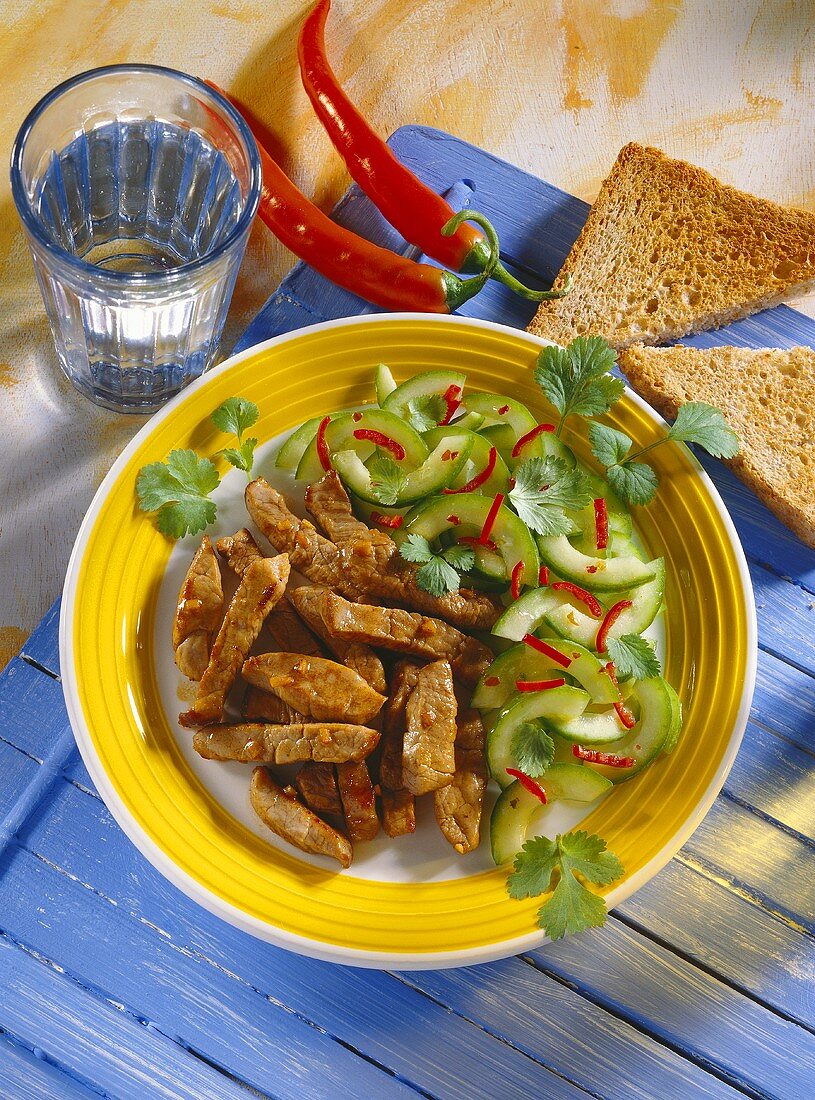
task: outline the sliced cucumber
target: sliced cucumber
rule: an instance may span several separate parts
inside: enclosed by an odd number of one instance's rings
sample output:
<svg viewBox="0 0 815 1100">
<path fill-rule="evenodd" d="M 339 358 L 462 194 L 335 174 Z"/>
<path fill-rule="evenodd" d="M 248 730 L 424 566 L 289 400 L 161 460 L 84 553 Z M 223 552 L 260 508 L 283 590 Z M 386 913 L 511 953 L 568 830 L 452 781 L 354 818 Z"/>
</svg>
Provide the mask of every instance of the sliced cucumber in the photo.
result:
<svg viewBox="0 0 815 1100">
<path fill-rule="evenodd" d="M 492 627 L 492 634 L 515 641 L 521 641 L 527 633 L 534 633 L 545 620 L 546 616 L 555 610 L 563 607 L 567 609 L 571 606 L 568 593 L 561 590 L 554 590 L 550 587 L 538 587 L 526 592 L 510 604 Z"/>
<path fill-rule="evenodd" d="M 513 469 L 528 459 L 552 457 L 561 459 L 570 470 L 576 466 L 576 459 L 574 453 L 552 432 L 542 432 L 518 449 L 516 442 L 510 454 L 510 465 Z M 517 450 L 519 453 L 511 453 Z"/>
<path fill-rule="evenodd" d="M 580 716 L 590 702 L 590 695 L 581 689 L 568 685 L 537 693 L 515 693 L 500 712 L 486 739 L 486 755 L 491 774 L 502 789 L 513 782 L 505 769 L 516 766 L 512 753 L 512 740 L 517 730 L 526 722 L 540 718 L 546 719 L 547 725 L 555 719 L 563 723 Z"/>
<path fill-rule="evenodd" d="M 477 493 L 467 493 L 456 496 L 446 495 L 434 498 L 411 511 L 406 518 L 404 529 L 408 533 L 417 533 L 430 540 L 438 538 L 443 532 L 453 528 L 461 535 L 477 535 L 482 531 L 494 499 Z M 504 564 L 506 575 L 510 577 L 518 562 L 523 562 L 520 578 L 521 584 L 536 585 L 539 569 L 539 564 L 535 542 L 525 524 L 504 505 L 500 506 L 489 536 L 496 545 Z"/>
<path fill-rule="evenodd" d="M 632 588 L 653 579 L 657 568 L 655 562 L 643 563 L 637 558 L 630 556 L 608 559 L 583 554 L 570 544 L 566 535 L 538 536 L 537 541 L 541 559 L 561 577 L 574 582 L 593 592 Z"/>
<path fill-rule="evenodd" d="M 677 693 L 669 683 L 665 680 L 665 686 L 667 690 L 671 706 L 671 726 L 661 750 L 665 754 L 670 754 L 676 746 L 682 733 L 683 717 L 683 710 L 681 701 Z"/>
<path fill-rule="evenodd" d="M 338 414 L 328 425 L 325 434 L 325 440 L 330 456 L 339 451 L 352 450 L 364 460 L 374 452 L 374 445 L 368 440 L 355 438 L 354 432 L 369 430 L 380 432 L 400 445 L 405 453 L 403 461 L 406 469 L 412 469 L 421 465 L 428 456 L 428 448 L 420 435 L 405 421 L 393 413 L 374 407 L 369 407 L 361 411 Z M 317 450 L 316 434 L 304 451 L 296 470 L 296 479 L 312 482 L 320 478 L 324 472 Z"/>
<path fill-rule="evenodd" d="M 626 732 L 614 707 L 606 707 L 602 710 L 588 711 L 572 719 L 564 720 L 553 719 L 550 724 L 552 732 L 568 741 L 588 746 L 604 746 L 609 743 L 619 741 Z"/>
<path fill-rule="evenodd" d="M 468 437 L 469 432 L 458 436 L 448 434 L 419 467 L 406 472 L 403 485 L 394 503 L 400 506 L 406 506 L 438 493 L 452 482 L 466 465 L 472 445 Z M 377 497 L 372 485 L 370 473 L 355 450 L 344 450 L 332 454 L 332 463 L 343 482 L 355 496 L 369 503 L 377 503 Z"/>
<path fill-rule="evenodd" d="M 655 566 L 654 578 L 629 591 L 603 593 L 601 602 L 605 611 L 621 600 L 631 600 L 632 606 L 623 610 L 608 631 L 608 638 L 618 638 L 630 633 L 640 634 L 654 621 L 662 606 L 665 583 L 665 559 L 659 558 L 649 564 Z M 594 650 L 599 621 L 565 600 L 544 607 L 541 620 L 530 632 L 534 632 L 541 623 L 559 635 L 575 642 Z M 507 613 L 496 624 L 501 623 Z"/>
<path fill-rule="evenodd" d="M 499 866 L 512 861 L 525 842 L 531 821 L 545 808 L 537 797 L 516 780 L 507 787 L 499 797 L 493 809 L 490 824 L 491 851 L 495 862 Z M 567 763 L 552 765 L 543 777 L 536 780 L 545 792 L 548 806 L 558 801 L 565 800 L 589 803 L 601 797 L 612 787 L 611 782 L 585 768 Z"/>
<path fill-rule="evenodd" d="M 571 661 L 566 669 L 554 659 L 522 643 L 511 648 L 496 658 L 481 678 L 472 697 L 472 705 L 481 708 L 503 707 L 516 690 L 516 680 L 528 681 L 552 679 L 565 673 L 577 680 L 580 686 L 589 693 L 592 702 L 598 704 L 615 702 L 619 696 L 603 664 L 596 656 L 580 645 L 562 640 L 547 639 L 547 644 Z"/>
<path fill-rule="evenodd" d="M 499 455 L 508 468 L 513 461 L 512 454 L 517 439 L 514 430 L 507 424 L 488 424 L 479 430 L 478 434 L 485 438 L 491 446 L 495 446 Z"/>
<path fill-rule="evenodd" d="M 379 363 L 375 372 L 375 390 L 377 402 L 381 407 L 388 396 L 397 389 L 397 384 L 389 367 L 383 363 Z"/>
<path fill-rule="evenodd" d="M 487 468 L 492 446 L 487 439 L 475 432 L 469 432 L 468 437 L 471 443 L 471 447 L 468 464 L 454 480 L 448 484 L 453 488 L 460 488 L 470 480 Z M 496 461 L 492 473 L 486 481 L 475 490 L 482 495 L 494 497 L 495 493 L 507 491 L 509 479 L 509 472 L 500 455 L 496 455 Z M 427 446 L 432 449 L 452 434 L 461 435 L 462 431 L 457 423 L 450 426 L 440 426 L 423 433 L 422 436 Z"/>
<path fill-rule="evenodd" d="M 466 395 L 465 402 L 466 409 L 483 415 L 487 426 L 495 425 L 508 427 L 513 434 L 513 444 L 537 425 L 538 421 L 524 404 L 512 398 L 492 393 L 476 393 Z"/>
<path fill-rule="evenodd" d="M 275 466 L 292 472 L 296 470 L 302 456 L 311 441 L 315 439 L 318 427 L 323 417 L 315 417 L 308 420 L 297 428 L 280 447 L 275 460 Z"/>
<path fill-rule="evenodd" d="M 448 370 L 434 370 L 421 373 L 399 385 L 383 400 L 382 408 L 400 417 L 408 417 L 410 402 L 435 395 L 443 396 L 451 386 L 456 386 L 462 394 L 467 376 L 463 372 Z"/>
<path fill-rule="evenodd" d="M 452 421 L 450 425 L 452 429 L 457 431 L 462 430 L 478 431 L 483 425 L 485 421 L 485 417 L 481 414 L 473 412 L 467 412 L 463 416 Z"/>
</svg>

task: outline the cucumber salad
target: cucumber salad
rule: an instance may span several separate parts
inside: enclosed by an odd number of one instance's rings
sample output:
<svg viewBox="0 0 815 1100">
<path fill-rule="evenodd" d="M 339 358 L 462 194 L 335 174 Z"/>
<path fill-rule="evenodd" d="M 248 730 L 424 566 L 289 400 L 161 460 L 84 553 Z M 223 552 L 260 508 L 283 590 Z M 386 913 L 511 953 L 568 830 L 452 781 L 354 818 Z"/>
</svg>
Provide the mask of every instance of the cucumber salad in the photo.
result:
<svg viewBox="0 0 815 1100">
<path fill-rule="evenodd" d="M 432 369 L 398 384 L 387 366 L 380 363 L 374 378 L 376 404 L 309 420 L 293 433 L 279 450 L 275 464 L 309 484 L 332 468 L 340 476 L 359 518 L 391 535 L 405 560 L 419 564 L 417 583 L 435 596 L 461 588 L 494 593 L 504 606 L 488 640 L 497 656 L 476 685 L 471 702 L 483 717 L 489 774 L 501 790 L 490 820 L 490 845 L 496 865 L 516 864 L 508 885 L 512 897 L 551 892 L 539 922 L 553 938 L 603 920 L 606 906 L 583 883 L 606 885 L 624 873 L 601 839 L 577 831 L 561 837 L 526 839 L 532 822 L 543 824 L 542 808 L 561 800 L 591 804 L 675 749 L 682 731 L 682 708 L 676 690 L 664 679 L 654 645 L 644 635 L 664 607 L 665 563 L 661 557 L 648 558 L 636 540 L 630 506 L 649 502 L 657 488 L 657 476 L 623 433 L 593 421 L 589 432 L 593 455 L 606 468 L 604 477 L 580 462 L 561 437 L 567 417 L 604 415 L 624 392 L 624 383 L 609 372 L 617 356 L 600 338 L 580 338 L 567 348 L 544 347 L 534 371 L 552 421 L 540 421 L 526 405 L 506 394 L 467 391 L 465 371 Z M 713 454 L 734 454 L 735 438 L 718 409 L 699 403 L 686 404 L 664 440 L 699 443 Z M 577 890 L 589 895 L 578 904 L 568 900 Z"/>
</svg>

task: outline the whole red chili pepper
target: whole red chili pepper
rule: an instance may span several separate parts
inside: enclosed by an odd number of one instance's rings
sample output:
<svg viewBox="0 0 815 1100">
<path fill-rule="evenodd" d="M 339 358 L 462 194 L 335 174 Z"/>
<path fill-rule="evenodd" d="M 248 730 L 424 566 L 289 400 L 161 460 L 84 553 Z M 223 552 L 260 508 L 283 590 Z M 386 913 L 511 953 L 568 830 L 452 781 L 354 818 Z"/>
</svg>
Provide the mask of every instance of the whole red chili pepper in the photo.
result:
<svg viewBox="0 0 815 1100">
<path fill-rule="evenodd" d="M 469 226 L 462 223 L 446 240 L 440 231 L 453 215 L 453 210 L 445 200 L 421 181 L 397 159 L 388 146 L 375 132 L 344 92 L 328 62 L 325 46 L 325 26 L 331 0 L 319 0 L 303 24 L 298 42 L 298 56 L 302 82 L 314 109 L 335 147 L 342 157 L 351 176 L 402 236 L 434 259 L 457 271 L 482 271 L 489 258 L 488 241 Z M 491 275 L 525 298 L 537 301 L 563 297 L 572 286 L 569 278 L 560 290 L 534 291 L 519 282 L 498 262 L 492 270 Z"/>
<path fill-rule="evenodd" d="M 490 276 L 499 248 L 495 231 L 484 216 L 475 211 L 463 210 L 442 227 L 442 234 L 454 234 L 466 220 L 475 221 L 484 228 L 492 253 L 481 274 L 464 280 L 451 272 L 413 261 L 372 243 L 334 222 L 302 194 L 258 141 L 263 177 L 263 183 L 259 209 L 260 217 L 283 244 L 323 276 L 372 303 L 391 310 L 411 309 L 432 313 L 450 313 L 481 290 Z M 217 85 L 207 82 L 222 94 L 226 95 Z"/>
</svg>

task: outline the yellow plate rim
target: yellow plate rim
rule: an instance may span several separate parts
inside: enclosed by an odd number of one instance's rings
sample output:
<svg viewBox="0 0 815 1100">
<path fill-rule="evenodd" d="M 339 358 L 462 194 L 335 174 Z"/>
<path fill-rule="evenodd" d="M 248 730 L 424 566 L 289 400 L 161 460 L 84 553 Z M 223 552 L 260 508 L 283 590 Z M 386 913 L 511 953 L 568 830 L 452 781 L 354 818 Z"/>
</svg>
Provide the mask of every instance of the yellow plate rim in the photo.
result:
<svg viewBox="0 0 815 1100">
<path fill-rule="evenodd" d="M 82 759 L 99 793 L 117 823 L 143 856 L 182 893 L 216 916 L 266 942 L 321 960 L 371 968 L 437 969 L 492 961 L 542 947 L 549 939 L 539 930 L 517 938 L 454 951 L 388 952 L 366 951 L 325 942 L 288 932 L 247 913 L 206 889 L 173 861 L 133 817 L 99 758 L 81 707 L 72 643 L 79 576 L 90 532 L 110 492 L 135 450 L 193 394 L 238 364 L 308 334 L 357 326 L 401 322 L 464 326 L 508 335 L 538 348 L 552 343 L 513 327 L 472 318 L 403 312 L 356 316 L 318 323 L 269 339 L 227 359 L 187 387 L 144 425 L 117 459 L 97 490 L 80 528 L 69 560 L 63 592 L 59 634 L 61 677 L 67 712 Z M 642 867 L 605 895 L 609 910 L 619 905 L 658 873 L 698 827 L 720 791 L 733 764 L 746 727 L 755 685 L 757 662 L 757 623 L 753 591 L 746 559 L 734 525 L 716 487 L 699 463 L 694 460 L 695 473 L 713 504 L 733 552 L 745 605 L 746 635 L 746 672 L 737 717 L 720 764 L 680 829 Z M 627 386 L 625 396 L 659 426 L 666 426 L 665 420 Z"/>
</svg>

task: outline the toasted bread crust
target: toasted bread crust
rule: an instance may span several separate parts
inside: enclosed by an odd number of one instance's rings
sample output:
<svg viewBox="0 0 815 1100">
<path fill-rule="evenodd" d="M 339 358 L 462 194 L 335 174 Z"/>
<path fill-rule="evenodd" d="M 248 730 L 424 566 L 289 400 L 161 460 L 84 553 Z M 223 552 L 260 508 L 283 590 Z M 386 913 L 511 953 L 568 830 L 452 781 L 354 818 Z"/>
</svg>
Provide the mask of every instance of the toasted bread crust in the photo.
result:
<svg viewBox="0 0 815 1100">
<path fill-rule="evenodd" d="M 722 325 L 810 289 L 815 282 L 815 214 L 789 209 L 722 184 L 702 168 L 670 158 L 658 150 L 632 143 L 622 149 L 593 206 L 582 231 L 569 254 L 555 285 L 560 285 L 568 272 L 574 279 L 574 289 L 564 298 L 542 303 L 528 331 L 564 345 L 579 335 L 598 334 L 620 349 L 637 342 L 656 344 Z"/>
<path fill-rule="evenodd" d="M 748 350 L 729 346 L 702 350 L 680 347 L 660 349 L 636 346 L 620 353 L 620 366 L 635 389 L 667 418 L 674 419 L 679 405 L 689 400 L 705 400 L 724 409 L 729 423 L 740 437 L 741 452 L 727 464 L 797 536 L 815 549 L 815 351 L 809 348 Z"/>
</svg>

